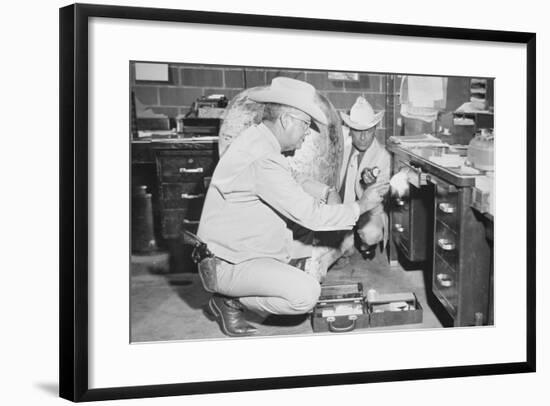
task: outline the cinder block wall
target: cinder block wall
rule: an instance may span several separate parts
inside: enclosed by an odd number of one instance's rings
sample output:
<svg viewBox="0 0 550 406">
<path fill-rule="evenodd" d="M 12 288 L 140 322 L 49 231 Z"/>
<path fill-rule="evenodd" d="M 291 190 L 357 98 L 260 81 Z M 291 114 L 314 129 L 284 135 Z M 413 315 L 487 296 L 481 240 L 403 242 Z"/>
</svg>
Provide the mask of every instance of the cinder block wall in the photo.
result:
<svg viewBox="0 0 550 406">
<path fill-rule="evenodd" d="M 387 75 L 364 73 L 359 73 L 359 81 L 336 81 L 328 79 L 328 73 L 323 71 L 281 70 L 265 68 L 245 68 L 209 65 L 169 64 L 169 82 L 157 82 L 135 81 L 133 65 L 131 71 L 131 87 L 139 101 L 157 113 L 162 113 L 171 118 L 188 112 L 193 102 L 199 97 L 214 94 L 224 94 L 229 100 L 245 89 L 269 84 L 275 76 L 287 76 L 308 82 L 328 98 L 337 110 L 348 112 L 358 96 L 364 95 L 376 111 L 387 109 L 388 114 L 393 113 L 394 87 L 391 86 L 389 95 L 386 91 Z M 393 119 L 389 121 L 383 120 L 378 129 L 377 137 L 383 141 L 386 127 L 392 125 Z"/>
</svg>

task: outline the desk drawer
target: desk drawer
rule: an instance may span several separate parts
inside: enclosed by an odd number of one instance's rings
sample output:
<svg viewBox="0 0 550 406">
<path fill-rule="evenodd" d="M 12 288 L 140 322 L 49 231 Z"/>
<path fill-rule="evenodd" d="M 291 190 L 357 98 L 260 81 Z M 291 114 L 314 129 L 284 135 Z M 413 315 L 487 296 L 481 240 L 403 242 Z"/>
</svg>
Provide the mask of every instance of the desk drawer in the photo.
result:
<svg viewBox="0 0 550 406">
<path fill-rule="evenodd" d="M 444 260 L 436 253 L 434 260 L 433 281 L 433 291 L 440 301 L 446 308 L 453 317 L 456 317 L 458 308 L 459 274 L 455 270 L 448 266 Z"/>
<path fill-rule="evenodd" d="M 211 176 L 214 170 L 216 164 L 216 160 L 212 153 L 206 154 L 204 152 L 186 151 L 185 153 L 173 154 L 161 154 L 158 158 L 158 165 L 159 175 L 162 182 L 183 182 L 202 181 L 205 176 Z"/>
<path fill-rule="evenodd" d="M 436 221 L 435 248 L 435 253 L 441 257 L 453 270 L 457 270 L 459 265 L 459 243 L 457 234 L 444 224 L 439 221 Z"/>
<path fill-rule="evenodd" d="M 163 183 L 161 186 L 161 192 L 162 204 L 165 209 L 185 209 L 192 212 L 198 211 L 198 215 L 199 217 L 204 202 L 205 194 L 206 193 L 202 182 L 190 182 L 188 183 Z"/>
<path fill-rule="evenodd" d="M 435 203 L 436 219 L 442 222 L 455 232 L 459 231 L 460 222 L 459 203 L 459 194 L 458 189 L 454 186 L 438 179 L 436 186 L 436 199 Z"/>
<path fill-rule="evenodd" d="M 194 233 L 197 231 L 200 218 L 200 213 L 198 217 L 183 209 L 176 210 L 164 210 L 162 213 L 162 234 L 164 238 L 179 238 L 182 229 L 184 228 Z"/>
<path fill-rule="evenodd" d="M 410 251 L 410 233 L 409 214 L 408 210 L 397 210 L 392 213 L 392 233 L 395 243 L 403 248 L 407 251 L 406 254 L 408 255 Z"/>
</svg>

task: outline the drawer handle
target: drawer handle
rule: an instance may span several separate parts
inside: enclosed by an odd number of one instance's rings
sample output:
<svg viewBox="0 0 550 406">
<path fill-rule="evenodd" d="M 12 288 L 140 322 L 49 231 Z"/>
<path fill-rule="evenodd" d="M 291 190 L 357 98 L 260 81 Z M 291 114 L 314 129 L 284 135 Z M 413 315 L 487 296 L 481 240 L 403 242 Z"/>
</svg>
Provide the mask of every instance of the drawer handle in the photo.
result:
<svg viewBox="0 0 550 406">
<path fill-rule="evenodd" d="M 438 239 L 438 246 L 442 249 L 446 251 L 451 251 L 455 249 L 456 247 L 455 243 L 448 239 L 442 238 L 440 239 Z"/>
<path fill-rule="evenodd" d="M 189 169 L 191 168 L 179 168 L 179 173 L 203 173 L 204 171 L 202 167 L 198 167 L 200 168 Z"/>
<path fill-rule="evenodd" d="M 192 194 L 182 193 L 181 195 L 181 199 L 188 199 L 186 200 L 202 198 L 205 196 L 203 193 L 194 195 Z"/>
<path fill-rule="evenodd" d="M 189 225 L 198 225 L 199 223 L 199 221 L 197 220 L 193 220 L 183 219 L 183 223 Z"/>
<path fill-rule="evenodd" d="M 451 203 L 441 202 L 443 203 L 439 203 L 438 208 L 439 206 L 439 210 L 445 213 L 450 214 L 454 213 L 456 211 L 456 207 L 452 204 Z"/>
<path fill-rule="evenodd" d="M 404 200 L 400 198 L 396 198 L 395 201 L 398 206 L 403 206 L 405 205 L 405 201 Z"/>
<path fill-rule="evenodd" d="M 454 282 L 452 278 L 452 277 L 447 274 L 441 273 L 440 273 L 436 275 L 438 283 L 443 287 L 444 287 L 448 288 L 453 286 Z"/>
<path fill-rule="evenodd" d="M 395 224 L 394 227 L 395 230 L 400 233 L 403 233 L 404 229 L 404 227 L 400 224 Z"/>
</svg>

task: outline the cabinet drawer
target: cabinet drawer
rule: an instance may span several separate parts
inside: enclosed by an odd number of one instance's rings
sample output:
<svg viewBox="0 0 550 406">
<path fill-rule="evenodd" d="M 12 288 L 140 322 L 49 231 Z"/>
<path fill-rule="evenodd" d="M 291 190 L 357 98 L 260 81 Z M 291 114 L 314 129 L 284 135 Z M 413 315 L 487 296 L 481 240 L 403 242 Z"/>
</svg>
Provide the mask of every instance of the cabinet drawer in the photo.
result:
<svg viewBox="0 0 550 406">
<path fill-rule="evenodd" d="M 456 318 L 458 306 L 458 287 L 459 282 L 458 278 L 458 274 L 455 270 L 448 266 L 444 260 L 437 254 L 434 257 L 433 284 L 433 291 L 440 301 L 447 309 L 451 315 Z"/>
<path fill-rule="evenodd" d="M 392 197 L 391 201 L 392 205 L 392 210 L 397 211 L 408 211 L 409 209 L 409 198 L 407 197 Z"/>
<path fill-rule="evenodd" d="M 392 232 L 393 238 L 396 244 L 405 250 L 407 255 L 410 253 L 410 233 L 409 214 L 409 210 L 397 210 L 392 213 Z"/>
<path fill-rule="evenodd" d="M 161 195 L 163 208 L 168 209 L 185 209 L 195 215 L 200 216 L 205 196 L 205 191 L 203 183 L 196 183 L 163 183 L 161 186 Z"/>
<path fill-rule="evenodd" d="M 183 182 L 202 181 L 205 176 L 211 176 L 214 170 L 216 164 L 216 160 L 213 154 L 197 153 L 193 151 L 188 151 L 184 153 L 174 154 L 161 154 L 158 158 L 158 167 L 160 178 L 162 182 Z"/>
<path fill-rule="evenodd" d="M 161 214 L 162 222 L 162 234 L 164 238 L 179 238 L 182 229 L 184 228 L 192 232 L 196 233 L 200 218 L 200 214 L 198 217 L 190 214 L 185 210 L 163 210 Z"/>
<path fill-rule="evenodd" d="M 436 221 L 435 246 L 435 253 L 441 257 L 449 266 L 455 270 L 458 269 L 459 263 L 459 243 L 457 234 L 444 224 L 439 221 Z"/>
<path fill-rule="evenodd" d="M 438 179 L 435 190 L 436 190 L 436 198 L 435 205 L 436 219 L 444 223 L 454 231 L 458 232 L 460 224 L 459 201 L 459 194 L 458 189 L 454 186 Z"/>
</svg>

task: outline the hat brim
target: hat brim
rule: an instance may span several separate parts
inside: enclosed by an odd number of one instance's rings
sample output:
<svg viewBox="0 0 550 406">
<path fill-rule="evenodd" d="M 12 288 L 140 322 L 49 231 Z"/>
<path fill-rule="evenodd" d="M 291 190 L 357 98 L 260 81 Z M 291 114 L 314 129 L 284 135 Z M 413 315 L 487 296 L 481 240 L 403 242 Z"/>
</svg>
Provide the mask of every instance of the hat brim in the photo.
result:
<svg viewBox="0 0 550 406">
<path fill-rule="evenodd" d="M 368 123 L 359 123 L 352 120 L 348 114 L 341 112 L 340 111 L 340 115 L 345 124 L 349 127 L 356 130 L 367 130 L 373 127 L 379 123 L 384 115 L 384 111 L 380 112 L 375 114 L 373 120 Z"/>
<path fill-rule="evenodd" d="M 290 106 L 298 109 L 304 112 L 323 125 L 327 125 L 328 123 L 326 116 L 319 106 L 314 103 L 311 99 L 304 97 L 303 93 L 298 92 L 275 90 L 267 88 L 249 93 L 248 98 L 256 102 L 265 103 L 276 103 Z"/>
</svg>

